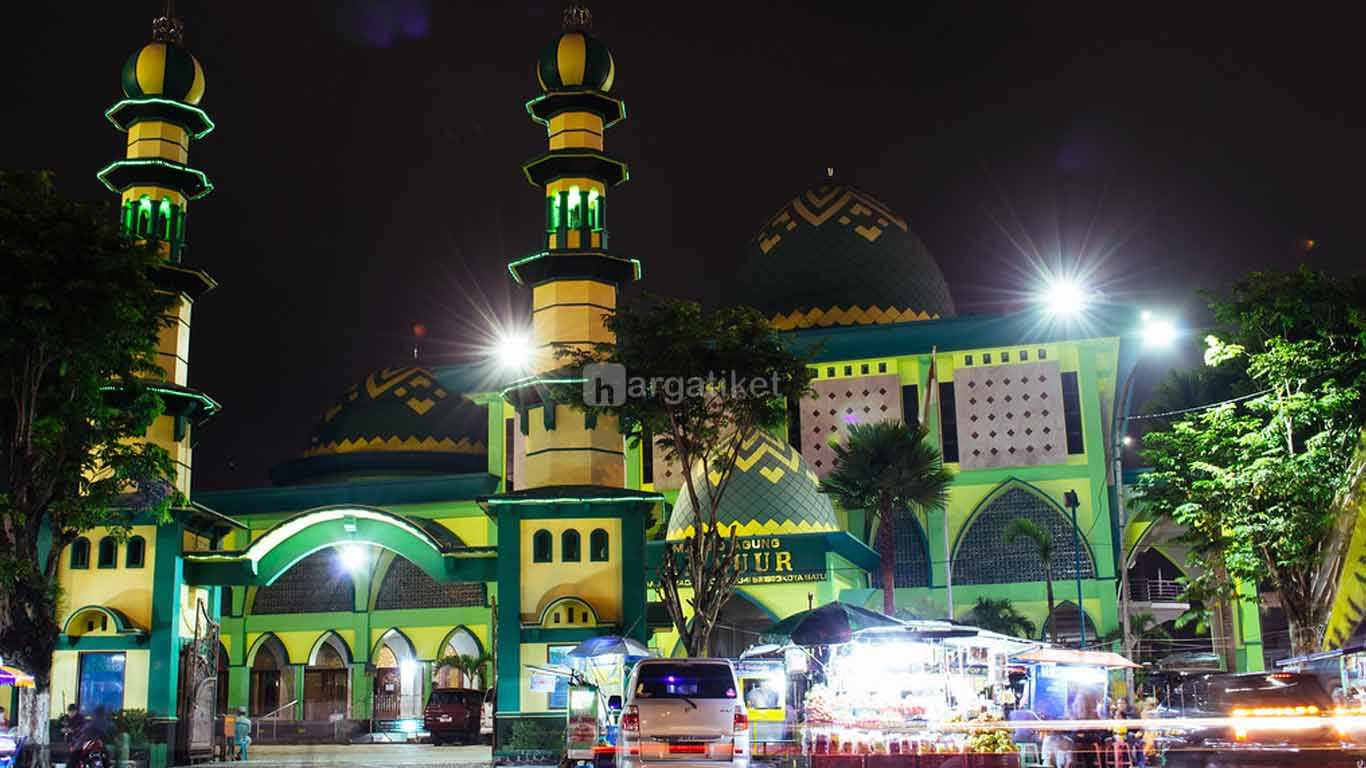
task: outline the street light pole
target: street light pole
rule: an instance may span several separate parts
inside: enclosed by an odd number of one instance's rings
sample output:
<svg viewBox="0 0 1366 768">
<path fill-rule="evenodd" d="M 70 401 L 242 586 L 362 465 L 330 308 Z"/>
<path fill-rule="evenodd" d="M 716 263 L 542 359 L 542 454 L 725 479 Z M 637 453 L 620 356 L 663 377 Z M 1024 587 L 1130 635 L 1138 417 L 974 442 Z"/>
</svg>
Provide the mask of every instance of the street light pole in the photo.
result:
<svg viewBox="0 0 1366 768">
<path fill-rule="evenodd" d="M 1132 654 L 1131 635 L 1131 616 L 1129 575 L 1130 565 L 1130 556 L 1124 541 L 1124 534 L 1127 524 L 1127 515 L 1124 503 L 1122 474 L 1124 445 L 1123 440 L 1127 427 L 1128 416 L 1136 370 L 1136 363 L 1126 378 L 1121 396 L 1116 403 L 1112 424 L 1112 473 L 1116 496 L 1116 511 L 1120 540 L 1118 544 L 1120 551 L 1120 607 L 1122 627 L 1122 651 L 1126 658 Z M 1132 697 L 1132 668 L 1126 668 L 1126 697 Z"/>
<path fill-rule="evenodd" d="M 1079 530 L 1077 509 L 1079 505 L 1078 494 L 1073 490 L 1068 490 L 1064 495 L 1065 506 L 1070 509 L 1073 530 L 1074 548 L 1074 573 L 1077 589 L 1080 640 L 1079 648 L 1085 647 L 1086 642 L 1085 616 L 1081 570 L 1081 540 Z"/>
</svg>

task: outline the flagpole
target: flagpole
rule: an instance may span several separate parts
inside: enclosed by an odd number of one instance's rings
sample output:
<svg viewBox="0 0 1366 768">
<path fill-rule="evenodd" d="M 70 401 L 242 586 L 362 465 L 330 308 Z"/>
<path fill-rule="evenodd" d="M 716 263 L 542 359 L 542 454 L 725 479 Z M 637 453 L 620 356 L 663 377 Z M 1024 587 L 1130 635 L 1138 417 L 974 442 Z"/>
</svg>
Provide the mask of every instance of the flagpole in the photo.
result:
<svg viewBox="0 0 1366 768">
<path fill-rule="evenodd" d="M 949 621 L 954 620 L 953 601 L 952 558 L 948 509 L 942 510 L 942 519 L 945 555 L 946 614 Z M 937 393 L 937 344 L 932 349 L 927 388 L 924 399 L 924 406 L 921 410 L 921 426 L 926 428 L 929 417 L 931 401 L 938 402 Z M 942 423 L 940 419 L 935 420 L 937 443 L 942 453 Z"/>
</svg>

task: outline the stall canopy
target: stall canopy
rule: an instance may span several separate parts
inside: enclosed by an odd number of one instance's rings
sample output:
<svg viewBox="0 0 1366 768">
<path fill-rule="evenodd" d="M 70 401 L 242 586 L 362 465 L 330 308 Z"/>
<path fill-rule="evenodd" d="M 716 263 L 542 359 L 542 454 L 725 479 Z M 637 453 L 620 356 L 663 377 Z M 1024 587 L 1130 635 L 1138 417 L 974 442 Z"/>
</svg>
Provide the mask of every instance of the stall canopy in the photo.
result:
<svg viewBox="0 0 1366 768">
<path fill-rule="evenodd" d="M 0 666 L 0 685 L 7 685 L 17 687 L 35 687 L 34 677 L 16 668 L 8 666 Z"/>
<path fill-rule="evenodd" d="M 647 647 L 635 639 L 612 635 L 589 638 L 568 652 L 569 657 L 582 658 L 592 658 L 611 655 L 620 655 L 630 659 L 639 659 L 648 657 L 652 654 Z"/>
<path fill-rule="evenodd" d="M 1014 655 L 1012 660 L 1028 663 L 1050 663 L 1068 665 L 1119 668 L 1141 668 L 1141 666 L 1117 653 L 1105 651 L 1092 651 L 1056 648 L 1039 648 Z"/>
<path fill-rule="evenodd" d="M 817 608 L 791 615 L 768 628 L 763 634 L 764 639 L 774 641 L 789 639 L 794 643 L 807 646 L 847 643 L 855 632 L 876 627 L 905 627 L 904 622 L 858 606 L 840 602 L 832 602 Z"/>
</svg>

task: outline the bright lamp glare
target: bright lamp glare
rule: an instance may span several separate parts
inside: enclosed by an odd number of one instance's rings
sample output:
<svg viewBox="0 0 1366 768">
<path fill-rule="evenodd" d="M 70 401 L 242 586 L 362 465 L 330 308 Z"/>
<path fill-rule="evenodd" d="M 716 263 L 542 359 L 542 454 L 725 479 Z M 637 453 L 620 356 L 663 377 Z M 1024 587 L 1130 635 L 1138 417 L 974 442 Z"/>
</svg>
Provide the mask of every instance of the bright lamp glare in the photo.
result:
<svg viewBox="0 0 1366 768">
<path fill-rule="evenodd" d="M 1176 326 L 1169 320 L 1149 316 L 1143 326 L 1142 333 L 1142 338 L 1144 346 L 1152 348 L 1166 348 L 1171 346 L 1177 335 Z"/>
<path fill-rule="evenodd" d="M 416 678 L 421 668 L 420 662 L 410 659 L 405 659 L 399 663 L 402 677 L 406 679 L 411 679 Z"/>
<path fill-rule="evenodd" d="M 1081 284 L 1072 280 L 1060 279 L 1052 282 L 1048 285 L 1042 296 L 1042 301 L 1045 311 L 1055 315 L 1073 315 L 1079 313 L 1085 309 L 1089 301 L 1090 295 Z"/>
<path fill-rule="evenodd" d="M 505 369 L 512 370 L 523 370 L 529 367 L 533 356 L 533 347 L 531 341 L 527 336 L 519 334 L 509 334 L 499 339 L 496 346 L 495 351 L 498 364 Z"/>
<path fill-rule="evenodd" d="M 363 569 L 368 561 L 367 553 L 364 547 L 354 544 L 349 544 L 340 548 L 340 560 L 344 568 L 353 572 Z"/>
</svg>

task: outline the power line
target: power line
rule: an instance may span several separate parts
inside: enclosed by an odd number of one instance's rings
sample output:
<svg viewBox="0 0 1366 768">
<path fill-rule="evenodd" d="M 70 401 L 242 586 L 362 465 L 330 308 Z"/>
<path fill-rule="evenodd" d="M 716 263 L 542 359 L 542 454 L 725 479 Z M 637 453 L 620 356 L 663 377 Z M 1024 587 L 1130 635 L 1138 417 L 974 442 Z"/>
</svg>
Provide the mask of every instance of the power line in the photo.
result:
<svg viewBox="0 0 1366 768">
<path fill-rule="evenodd" d="M 1243 401 L 1271 393 L 1272 389 L 1268 388 L 1257 392 L 1228 399 L 1223 401 L 1187 408 L 1158 413 L 1127 416 L 1128 420 L 1156 419 L 1211 409 Z"/>
</svg>

